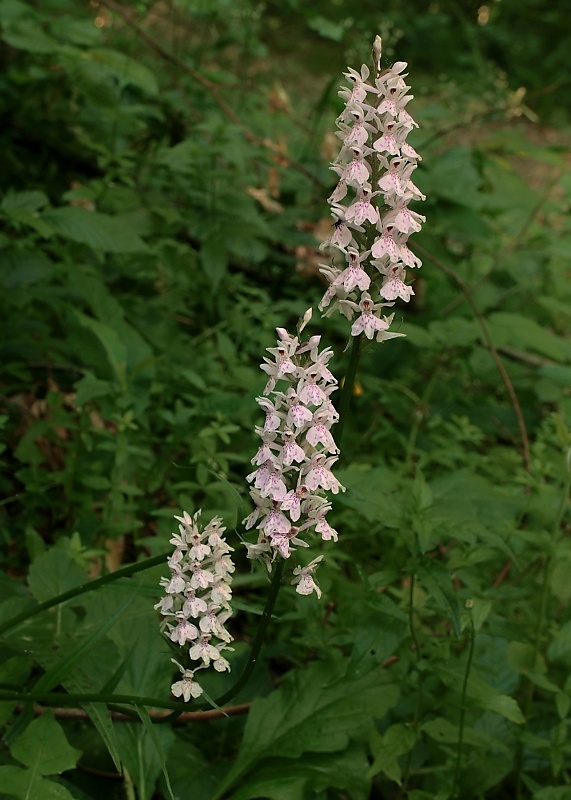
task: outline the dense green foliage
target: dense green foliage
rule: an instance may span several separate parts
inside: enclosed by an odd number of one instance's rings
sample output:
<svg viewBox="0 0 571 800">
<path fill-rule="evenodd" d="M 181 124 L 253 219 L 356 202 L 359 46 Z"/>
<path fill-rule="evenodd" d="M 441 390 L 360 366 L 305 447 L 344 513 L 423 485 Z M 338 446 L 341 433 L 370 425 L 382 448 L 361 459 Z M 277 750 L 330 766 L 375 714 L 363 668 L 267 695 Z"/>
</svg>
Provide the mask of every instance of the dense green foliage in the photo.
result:
<svg viewBox="0 0 571 800">
<path fill-rule="evenodd" d="M 563 3 L 397 2 L 351 4 L 347 1 L 170 0 L 134 3 L 0 0 L 2 196 L 0 204 L 0 420 L 2 431 L 0 474 L 0 720 L 6 736 L 0 755 L 0 795 L 35 800 L 174 797 L 179 800 L 341 798 L 522 798 L 571 799 L 571 581 L 569 486 L 571 474 L 571 321 L 568 123 L 562 103 L 570 38 Z M 257 367 L 278 326 L 289 326 L 323 294 L 317 246 L 327 230 L 328 163 L 342 69 L 365 62 L 375 33 L 382 33 L 389 58 L 408 61 L 418 129 L 411 142 L 424 157 L 418 176 L 428 223 L 415 241 L 425 264 L 416 278 L 414 303 L 396 308 L 406 338 L 364 348 L 338 475 L 348 489 L 333 502 L 340 543 L 329 546 L 319 578 L 324 597 L 303 598 L 284 585 L 255 677 L 233 702 L 253 703 L 246 714 L 157 725 L 141 704 L 133 721 L 112 720 L 103 698 L 115 693 L 114 713 L 129 708 L 127 696 L 148 697 L 167 707 L 173 673 L 155 610 L 162 565 L 122 578 L 7 628 L 8 620 L 97 576 L 168 550 L 173 514 L 200 509 L 223 516 L 237 551 L 234 675 L 240 674 L 268 591 L 266 576 L 251 570 L 240 548 L 241 520 L 251 509 L 246 486 L 264 378 Z M 337 351 L 331 366 L 340 378 L 346 367 L 347 323 L 314 315 L 309 328 Z M 204 684 L 214 698 L 230 688 L 232 677 L 214 674 Z M 70 720 L 62 709 L 71 705 L 87 713 Z M 33 698 L 54 709 L 35 716 Z"/>
</svg>

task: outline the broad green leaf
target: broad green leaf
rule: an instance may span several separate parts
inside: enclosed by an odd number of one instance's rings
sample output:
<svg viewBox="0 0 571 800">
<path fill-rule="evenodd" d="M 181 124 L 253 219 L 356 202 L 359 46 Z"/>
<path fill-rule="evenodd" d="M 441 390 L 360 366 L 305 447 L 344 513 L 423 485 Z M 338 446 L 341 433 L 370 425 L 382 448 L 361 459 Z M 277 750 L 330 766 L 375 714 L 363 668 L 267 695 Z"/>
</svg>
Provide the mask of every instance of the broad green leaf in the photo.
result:
<svg viewBox="0 0 571 800">
<path fill-rule="evenodd" d="M 217 289 L 227 269 L 228 263 L 228 249 L 224 242 L 224 238 L 219 236 L 217 237 L 212 236 L 203 243 L 200 252 L 200 257 L 203 270 L 210 282 L 213 292 Z"/>
<path fill-rule="evenodd" d="M 177 800 L 196 800 L 196 798 L 211 798 L 225 770 L 224 765 L 219 762 L 209 762 L 201 751 L 189 741 L 183 741 L 179 736 L 174 742 L 169 751 L 167 765 L 174 794 Z"/>
<path fill-rule="evenodd" d="M 384 774 L 391 780 L 399 784 L 401 783 L 402 771 L 399 762 L 399 757 L 411 750 L 416 741 L 415 731 L 401 723 L 389 727 L 382 736 L 375 733 L 372 743 L 372 753 L 374 760 L 373 764 L 368 771 L 368 776 L 371 778 L 380 773 Z"/>
<path fill-rule="evenodd" d="M 2 789 L 2 798 L 5 794 L 20 800 L 76 800 L 70 791 L 60 784 L 42 777 L 32 769 L 24 769 L 11 765 L 0 766 L 0 785 Z"/>
<path fill-rule="evenodd" d="M 12 687 L 16 690 L 20 690 L 22 686 L 26 682 L 31 668 L 30 659 L 20 656 L 13 656 L 0 663 L 0 684 L 5 688 Z M 17 703 L 8 701 L 6 702 L 0 702 L 0 726 L 8 721 Z"/>
<path fill-rule="evenodd" d="M 270 759 L 256 768 L 239 789 L 230 795 L 230 800 L 252 800 L 256 798 L 268 798 L 268 800 L 296 800 L 307 797 L 318 797 L 322 791 L 332 788 L 338 792 L 349 791 L 352 800 L 366 800 L 370 794 L 370 782 L 366 776 L 368 764 L 366 754 L 362 746 L 357 744 L 352 744 L 343 753 L 306 753 L 298 759 Z"/>
<path fill-rule="evenodd" d="M 449 612 L 454 631 L 458 638 L 461 633 L 460 605 L 457 594 L 453 587 L 451 574 L 444 564 L 435 559 L 424 557 L 417 568 L 417 576 L 429 593 L 438 608 L 445 609 Z"/>
<path fill-rule="evenodd" d="M 1 31 L 1 37 L 6 43 L 15 48 L 34 53 L 53 53 L 59 49 L 59 44 L 57 40 L 45 33 L 41 27 L 33 22 L 29 21 L 17 21 Z"/>
<path fill-rule="evenodd" d="M 50 210 L 41 215 L 41 220 L 46 223 L 57 233 L 65 238 L 88 246 L 96 250 L 115 253 L 132 253 L 144 251 L 147 247 L 144 241 L 136 234 L 121 220 L 120 216 L 111 216 L 100 212 L 90 211 L 84 208 L 71 206 Z"/>
<path fill-rule="evenodd" d="M 110 326 L 80 312 L 76 311 L 75 316 L 81 325 L 82 325 L 94 334 L 104 348 L 109 363 L 119 383 L 125 391 L 127 387 L 126 381 L 127 353 L 127 349 L 125 344 L 121 339 L 115 329 Z"/>
<path fill-rule="evenodd" d="M 152 96 L 158 94 L 158 85 L 155 73 L 141 63 L 121 52 L 105 48 L 92 48 L 82 52 L 81 56 L 86 60 L 90 60 L 111 74 L 122 84 L 131 84 Z"/>
<path fill-rule="evenodd" d="M 48 204 L 49 200 L 43 192 L 36 190 L 31 191 L 17 192 L 9 192 L 4 196 L 0 207 L 5 211 L 9 213 L 23 210 L 31 213 Z"/>
<path fill-rule="evenodd" d="M 381 719 L 398 700 L 399 690 L 396 685 L 384 681 L 384 676 L 376 672 L 356 680 L 339 677 L 339 668 L 318 662 L 305 670 L 297 671 L 288 683 L 267 697 L 254 700 L 248 718 L 242 746 L 234 765 L 219 791 L 218 797 L 262 759 L 274 756 L 296 758 L 305 752 L 333 752 L 346 748 L 351 736 L 370 726 L 374 719 Z"/>
<path fill-rule="evenodd" d="M 54 687 L 62 683 L 73 668 L 116 624 L 123 615 L 133 600 L 134 596 L 127 596 L 107 619 L 89 635 L 82 638 L 76 644 L 63 658 L 55 664 L 37 681 L 32 690 L 39 693 L 51 691 Z"/>
<path fill-rule="evenodd" d="M 446 744 L 457 744 L 459 740 L 459 727 L 443 717 L 439 717 L 422 724 L 421 729 L 423 731 L 435 741 Z M 463 742 L 474 747 L 479 747 L 485 750 L 494 749 L 503 751 L 509 754 L 509 749 L 506 744 L 494 738 L 487 734 L 465 725 L 463 729 Z"/>
<path fill-rule="evenodd" d="M 496 347 L 506 345 L 511 345 L 520 349 L 527 348 L 551 359 L 562 362 L 571 362 L 571 342 L 551 332 L 534 320 L 521 314 L 498 312 L 488 318 L 490 333 Z"/>
<path fill-rule="evenodd" d="M 36 774 L 44 776 L 58 774 L 66 770 L 74 768 L 82 752 L 70 746 L 61 727 L 54 717 L 51 711 L 47 711 L 30 723 L 26 730 L 11 747 L 11 753 L 14 758 L 31 769 Z"/>
<path fill-rule="evenodd" d="M 467 685 L 467 697 L 479 707 L 496 713 L 517 724 L 523 724 L 525 719 L 521 710 L 515 699 L 502 693 L 488 683 L 472 668 Z M 439 664 L 435 669 L 445 683 L 460 693 L 464 679 L 464 670 L 461 666 L 455 667 L 446 667 Z"/>
<path fill-rule="evenodd" d="M 71 557 L 62 549 L 55 547 L 38 556 L 30 568 L 28 580 L 32 594 L 40 602 L 44 602 L 87 582 L 87 577 L 85 573 Z"/>
</svg>

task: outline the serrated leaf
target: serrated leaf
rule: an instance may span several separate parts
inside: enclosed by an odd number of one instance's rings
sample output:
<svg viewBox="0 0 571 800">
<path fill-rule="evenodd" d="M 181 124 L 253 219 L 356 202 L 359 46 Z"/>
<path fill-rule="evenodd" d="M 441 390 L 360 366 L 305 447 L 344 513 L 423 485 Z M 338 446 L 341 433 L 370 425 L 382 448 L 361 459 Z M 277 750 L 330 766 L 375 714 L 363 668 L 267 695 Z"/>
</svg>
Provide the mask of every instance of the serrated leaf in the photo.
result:
<svg viewBox="0 0 571 800">
<path fill-rule="evenodd" d="M 22 800 L 76 800 L 70 791 L 60 784 L 42 777 L 31 769 L 24 769 L 11 765 L 0 766 L 0 784 L 2 788 L 2 797 L 5 793 Z"/>
<path fill-rule="evenodd" d="M 61 727 L 50 711 L 44 713 L 32 722 L 11 748 L 12 756 L 37 774 L 42 776 L 58 774 L 66 770 L 74 768 L 82 752 L 69 744 Z"/>
<path fill-rule="evenodd" d="M 48 198 L 43 192 L 36 190 L 31 191 L 17 192 L 8 192 L 4 197 L 1 204 L 1 208 L 8 213 L 22 210 L 32 212 L 37 210 L 48 204 Z"/>
<path fill-rule="evenodd" d="M 307 753 L 298 759 L 271 759 L 259 766 L 236 792 L 230 796 L 230 800 L 254 800 L 254 798 L 267 798 L 267 800 L 299 800 L 300 798 L 321 796 L 319 793 L 333 787 L 336 791 L 349 790 L 352 800 L 366 800 L 370 794 L 370 782 L 366 776 L 368 763 L 364 747 L 353 743 L 348 749 L 341 753 L 327 754 Z"/>
<path fill-rule="evenodd" d="M 215 291 L 218 287 L 227 269 L 228 263 L 228 250 L 221 237 L 211 237 L 203 242 L 200 252 L 200 258 L 204 272 L 210 281 L 212 290 Z"/>
<path fill-rule="evenodd" d="M 377 671 L 357 680 L 331 676 L 340 670 L 323 664 L 314 664 L 307 669 L 295 673 L 287 684 L 267 697 L 254 700 L 248 718 L 241 748 L 235 763 L 216 796 L 218 798 L 261 759 L 275 756 L 295 758 L 306 752 L 332 752 L 346 748 L 351 736 L 371 724 L 372 719 L 381 719 L 398 700 L 399 690 L 396 685 L 383 682 Z"/>
<path fill-rule="evenodd" d="M 58 234 L 66 238 L 104 252 L 123 253 L 141 252 L 147 249 L 146 243 L 127 226 L 119 216 L 114 217 L 100 212 L 90 211 L 84 208 L 71 206 L 47 211 L 41 216 L 41 220 L 46 223 Z"/>
<path fill-rule="evenodd" d="M 416 742 L 416 736 L 415 731 L 403 724 L 399 723 L 389 727 L 382 736 L 375 738 L 372 750 L 374 761 L 368 772 L 368 776 L 371 778 L 380 773 L 384 774 L 391 780 L 400 785 L 402 774 L 401 768 L 398 760 L 400 756 L 410 751 Z"/>
<path fill-rule="evenodd" d="M 73 559 L 63 550 L 59 548 L 52 548 L 37 558 L 30 568 L 28 580 L 32 594 L 39 602 L 43 602 L 79 586 L 87 581 L 87 577 L 85 573 Z"/>
<path fill-rule="evenodd" d="M 1 32 L 1 37 L 6 43 L 15 48 L 34 53 L 51 53 L 57 51 L 60 46 L 57 40 L 45 33 L 40 26 L 30 21 L 17 21 L 12 24 Z"/>
<path fill-rule="evenodd" d="M 126 610 L 133 601 L 133 595 L 127 597 L 101 625 L 96 628 L 92 634 L 82 638 L 63 658 L 55 664 L 37 681 L 31 691 L 39 693 L 48 692 L 56 686 L 63 682 L 68 674 L 90 649 L 111 630 L 123 615 Z"/>
<path fill-rule="evenodd" d="M 115 77 L 123 85 L 132 84 L 151 96 L 158 94 L 158 84 L 155 75 L 149 68 L 125 54 L 118 51 L 106 48 L 92 48 L 81 53 L 84 59 L 92 61 Z"/>
<path fill-rule="evenodd" d="M 119 383 L 126 390 L 127 347 L 114 328 L 88 316 L 80 312 L 75 312 L 75 316 L 80 324 L 92 332 L 99 341 L 105 351 L 109 363 Z"/>
<path fill-rule="evenodd" d="M 428 558 L 423 558 L 417 569 L 417 575 L 421 582 L 428 591 L 438 607 L 449 611 L 455 635 L 459 638 L 461 631 L 460 606 L 457 595 L 453 587 L 451 575 L 446 566 L 434 559 Z"/>
</svg>

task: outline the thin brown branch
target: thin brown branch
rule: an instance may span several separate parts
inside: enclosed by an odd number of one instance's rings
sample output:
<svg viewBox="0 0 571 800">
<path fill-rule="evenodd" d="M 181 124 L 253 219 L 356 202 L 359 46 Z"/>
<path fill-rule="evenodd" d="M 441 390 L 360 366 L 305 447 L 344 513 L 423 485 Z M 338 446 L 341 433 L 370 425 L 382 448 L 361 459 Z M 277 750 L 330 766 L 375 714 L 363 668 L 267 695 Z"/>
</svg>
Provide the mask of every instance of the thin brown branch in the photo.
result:
<svg viewBox="0 0 571 800">
<path fill-rule="evenodd" d="M 471 308 L 480 326 L 485 343 L 499 371 L 511 401 L 518 423 L 520 433 L 524 466 L 527 473 L 531 473 L 531 462 L 528 435 L 520 403 L 510 378 L 494 344 L 486 321 L 474 300 L 469 288 L 461 278 L 450 268 L 434 256 L 423 247 L 415 243 L 415 249 L 427 258 L 439 269 L 458 285 Z"/>
<path fill-rule="evenodd" d="M 173 720 L 174 724 L 181 724 L 204 721 L 248 713 L 252 703 L 243 703 L 236 705 L 202 711 L 193 711 L 183 712 Z M 49 710 L 59 719 L 76 720 L 89 719 L 89 715 L 82 709 L 59 707 L 50 707 L 34 704 L 34 714 L 38 716 Z M 166 709 L 149 709 L 149 716 L 154 720 L 159 720 L 173 713 Z M 133 722 L 133 716 L 115 711 L 110 711 L 111 719 L 118 721 Z"/>
</svg>

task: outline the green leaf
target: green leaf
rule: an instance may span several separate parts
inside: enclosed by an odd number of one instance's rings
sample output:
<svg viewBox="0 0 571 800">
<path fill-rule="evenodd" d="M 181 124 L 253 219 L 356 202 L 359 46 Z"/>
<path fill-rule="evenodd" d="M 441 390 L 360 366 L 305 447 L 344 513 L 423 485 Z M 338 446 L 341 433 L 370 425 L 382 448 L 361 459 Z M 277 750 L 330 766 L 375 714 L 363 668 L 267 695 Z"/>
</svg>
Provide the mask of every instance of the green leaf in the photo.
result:
<svg viewBox="0 0 571 800">
<path fill-rule="evenodd" d="M 381 737 L 376 733 L 373 737 L 372 752 L 374 761 L 368 772 L 370 778 L 381 773 L 400 785 L 402 774 L 401 768 L 398 760 L 400 756 L 410 751 L 416 742 L 416 736 L 415 731 L 401 723 L 389 727 Z"/>
<path fill-rule="evenodd" d="M 122 767 L 118 743 L 115 728 L 111 719 L 109 711 L 107 707 L 104 703 L 85 703 L 83 708 L 89 716 L 104 742 L 118 772 L 122 773 Z"/>
<path fill-rule="evenodd" d="M 438 608 L 448 610 L 455 634 L 458 638 L 461 633 L 461 627 L 460 606 L 457 594 L 453 587 L 451 574 L 444 564 L 435 559 L 424 557 L 417 568 L 417 577 L 428 591 Z"/>
<path fill-rule="evenodd" d="M 305 670 L 296 671 L 287 684 L 267 697 L 254 700 L 248 717 L 242 745 L 235 763 L 216 796 L 220 796 L 262 759 L 274 756 L 296 758 L 307 752 L 332 752 L 346 748 L 352 735 L 368 727 L 373 719 L 381 719 L 398 700 L 399 690 L 396 685 L 384 682 L 384 677 L 376 671 L 356 680 L 339 677 L 339 668 L 318 662 Z"/>
<path fill-rule="evenodd" d="M 40 26 L 30 21 L 18 21 L 3 30 L 0 35 L 3 40 L 12 47 L 34 53 L 51 53 L 57 51 L 60 46 L 57 40 L 45 33 Z"/>
<path fill-rule="evenodd" d="M 48 692 L 63 681 L 68 674 L 90 649 L 111 630 L 123 615 L 135 597 L 131 595 L 126 597 L 123 601 L 115 610 L 101 625 L 96 628 L 92 634 L 82 638 L 65 656 L 48 670 L 37 682 L 31 690 L 38 693 Z"/>
<path fill-rule="evenodd" d="M 18 691 L 22 685 L 27 679 L 30 669 L 30 659 L 19 656 L 14 656 L 0 663 L 0 682 L 5 688 L 11 686 Z M 3 725 L 10 717 L 17 702 L 6 701 L 8 702 L 0 702 L 0 725 Z"/>
<path fill-rule="evenodd" d="M 213 237 L 205 240 L 202 245 L 200 252 L 200 257 L 203 269 L 210 282 L 213 292 L 217 289 L 227 269 L 228 263 L 228 249 L 224 243 L 223 237 Z"/>
<path fill-rule="evenodd" d="M 127 359 L 127 350 L 126 346 L 114 328 L 88 316 L 80 312 L 76 311 L 74 314 L 80 324 L 92 332 L 96 337 L 104 349 L 109 363 L 122 389 L 126 391 L 127 385 L 126 373 Z"/>
<path fill-rule="evenodd" d="M 306 753 L 296 760 L 286 759 L 270 759 L 258 767 L 237 791 L 231 795 L 230 800 L 253 800 L 253 798 L 268 798 L 268 800 L 297 800 L 301 798 L 321 796 L 320 793 L 333 787 L 337 792 L 349 790 L 352 800 L 366 800 L 370 794 L 370 782 L 366 776 L 368 764 L 365 750 L 362 746 L 355 743 L 341 753 L 328 754 L 314 753 Z"/>
<path fill-rule="evenodd" d="M 49 775 L 58 774 L 66 770 L 74 768 L 82 752 L 70 746 L 61 727 L 50 711 L 44 713 L 30 724 L 25 731 L 11 747 L 11 754 L 16 759 L 39 775 Z"/>
<path fill-rule="evenodd" d="M 63 550 L 59 548 L 52 548 L 42 555 L 38 556 L 30 568 L 28 580 L 32 594 L 39 602 L 43 602 L 79 586 L 87 581 L 87 577 L 85 573 L 71 557 Z"/>
<path fill-rule="evenodd" d="M 43 192 L 36 190 L 21 192 L 8 192 L 3 199 L 0 207 L 5 211 L 9 213 L 16 211 L 24 211 L 33 212 L 48 204 L 49 200 Z"/>
<path fill-rule="evenodd" d="M 457 744 L 459 740 L 459 727 L 443 717 L 439 717 L 422 724 L 421 730 L 437 742 L 445 744 Z M 502 742 L 486 733 L 481 732 L 464 725 L 463 734 L 463 740 L 465 744 L 475 747 L 479 747 L 485 750 L 494 749 L 509 753 L 509 748 Z"/>
<path fill-rule="evenodd" d="M 169 796 L 171 800 L 175 800 L 172 789 L 166 762 L 165 754 L 160 740 L 156 733 L 157 729 L 153 724 L 151 720 L 147 709 L 137 705 L 137 711 L 142 722 L 147 732 L 155 747 L 155 751 L 160 762 L 163 775 Z"/>
<path fill-rule="evenodd" d="M 174 733 L 170 726 L 164 725 L 156 726 L 155 737 L 151 738 L 147 729 L 140 724 L 125 723 L 117 728 L 117 736 L 121 760 L 137 788 L 137 800 L 151 800 L 154 794 L 156 781 L 161 772 L 162 764 L 162 756 L 158 755 L 156 743 L 158 741 L 162 752 L 168 752 L 175 738 Z"/>
<path fill-rule="evenodd" d="M 84 208 L 71 206 L 51 210 L 46 212 L 41 216 L 41 220 L 46 223 L 58 234 L 65 238 L 104 252 L 123 253 L 132 253 L 144 251 L 148 248 L 145 242 L 126 225 L 120 216 L 111 216 L 100 212 L 90 211 Z"/>
<path fill-rule="evenodd" d="M 517 724 L 525 724 L 525 718 L 518 704 L 515 699 L 502 693 L 483 679 L 473 668 L 467 684 L 467 696 L 479 707 L 496 713 Z M 450 686 L 460 693 L 465 674 L 463 667 L 447 667 L 440 665 L 434 668 L 446 685 Z"/>
<path fill-rule="evenodd" d="M 60 784 L 42 777 L 32 769 L 23 769 L 12 765 L 0 766 L 0 784 L 2 788 L 2 797 L 6 795 L 14 796 L 20 800 L 76 800 L 70 791 Z"/>
<path fill-rule="evenodd" d="M 92 48 L 82 52 L 81 57 L 94 62 L 98 66 L 111 74 L 123 85 L 131 84 L 152 96 L 158 94 L 158 83 L 154 72 L 139 62 L 121 52 L 105 48 Z"/>
</svg>

